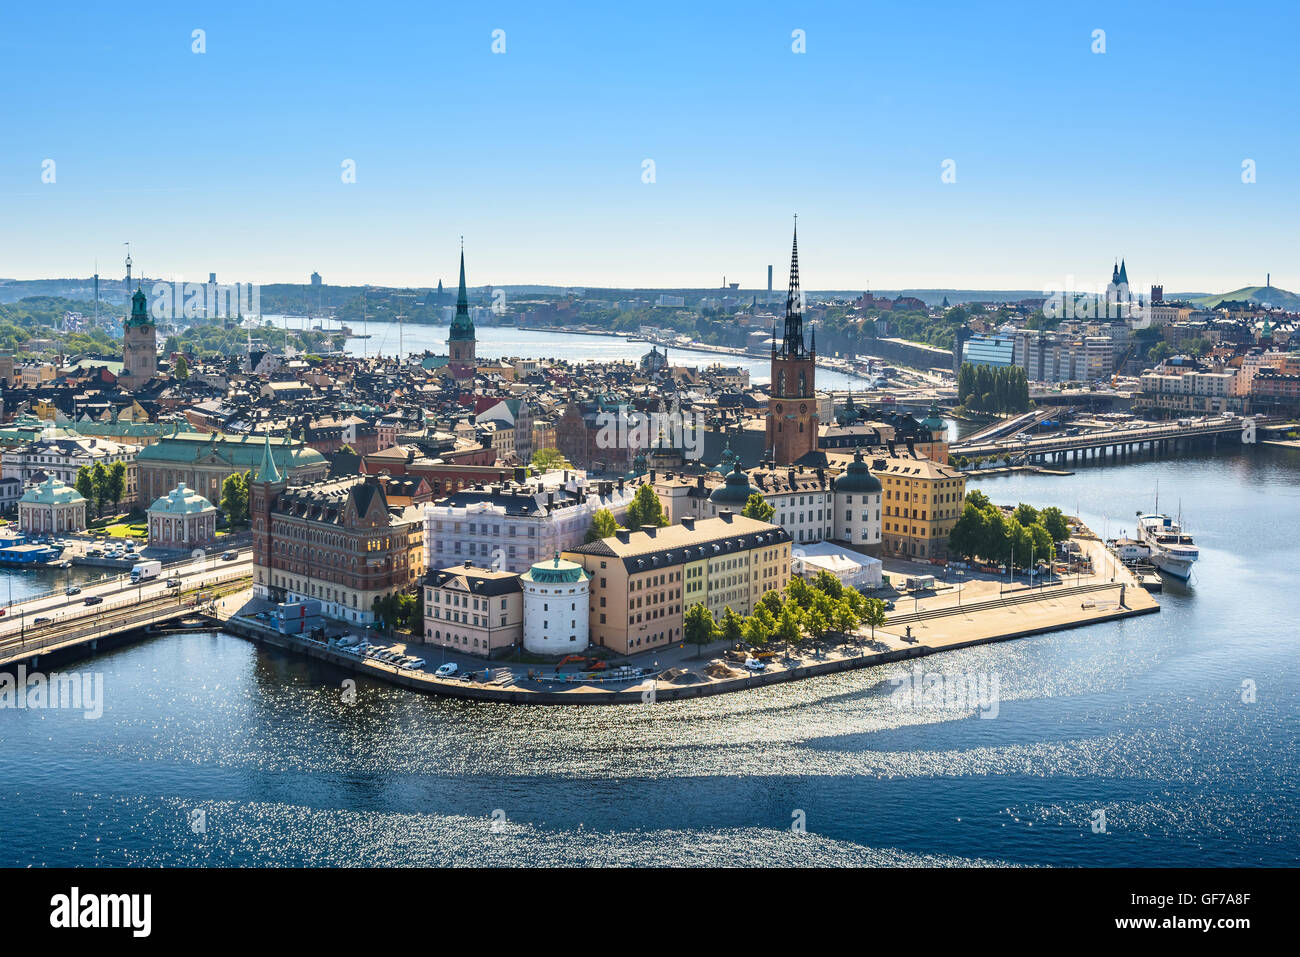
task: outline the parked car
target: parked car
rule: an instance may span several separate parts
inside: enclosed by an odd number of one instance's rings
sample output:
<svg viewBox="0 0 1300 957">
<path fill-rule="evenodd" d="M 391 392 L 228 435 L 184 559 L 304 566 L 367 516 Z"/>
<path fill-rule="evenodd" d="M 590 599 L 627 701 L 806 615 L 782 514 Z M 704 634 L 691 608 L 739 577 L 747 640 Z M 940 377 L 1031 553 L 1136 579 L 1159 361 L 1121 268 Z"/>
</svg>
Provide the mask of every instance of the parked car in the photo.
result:
<svg viewBox="0 0 1300 957">
<path fill-rule="evenodd" d="M 180 578 L 169 578 L 167 581 L 167 587 L 170 589 L 179 588 L 182 586 L 182 582 Z"/>
<path fill-rule="evenodd" d="M 458 670 L 458 665 L 453 662 L 447 662 L 440 666 L 435 670 L 435 675 L 439 677 L 448 677 L 456 674 Z"/>
<path fill-rule="evenodd" d="M 39 616 L 34 618 L 32 624 L 35 626 L 37 626 L 49 623 L 52 619 L 47 616 Z"/>
<path fill-rule="evenodd" d="M 407 663 L 407 667 L 414 669 L 422 669 L 426 663 L 424 659 L 418 658 L 413 658 Z"/>
<path fill-rule="evenodd" d="M 70 585 L 65 588 L 65 596 L 71 596 L 79 594 L 82 590 L 80 586 L 76 585 Z"/>
<path fill-rule="evenodd" d="M 745 660 L 744 665 L 749 671 L 760 672 L 765 671 L 766 667 L 766 663 L 764 661 L 750 657 Z"/>
</svg>

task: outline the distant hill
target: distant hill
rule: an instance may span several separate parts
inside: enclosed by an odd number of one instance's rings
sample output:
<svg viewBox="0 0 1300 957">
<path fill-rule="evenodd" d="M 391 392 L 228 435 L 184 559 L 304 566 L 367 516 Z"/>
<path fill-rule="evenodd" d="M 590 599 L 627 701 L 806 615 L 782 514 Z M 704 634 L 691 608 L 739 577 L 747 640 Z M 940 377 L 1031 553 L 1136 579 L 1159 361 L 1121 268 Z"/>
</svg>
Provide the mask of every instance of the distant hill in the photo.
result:
<svg viewBox="0 0 1300 957">
<path fill-rule="evenodd" d="M 1191 301 L 1203 308 L 1215 308 L 1225 301 L 1251 301 L 1262 304 L 1267 304 L 1291 311 L 1300 310 L 1300 295 L 1271 286 L 1245 287 L 1222 294 L 1208 295 Z"/>
</svg>

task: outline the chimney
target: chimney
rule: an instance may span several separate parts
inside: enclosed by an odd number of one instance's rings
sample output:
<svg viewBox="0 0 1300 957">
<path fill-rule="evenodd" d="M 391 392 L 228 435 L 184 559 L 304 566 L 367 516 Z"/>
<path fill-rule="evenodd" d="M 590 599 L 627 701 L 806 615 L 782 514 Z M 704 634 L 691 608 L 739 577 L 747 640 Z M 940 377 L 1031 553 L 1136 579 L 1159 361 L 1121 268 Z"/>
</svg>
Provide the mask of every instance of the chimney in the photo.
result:
<svg viewBox="0 0 1300 957">
<path fill-rule="evenodd" d="M 680 523 L 686 529 L 693 531 L 695 527 L 696 518 L 692 516 L 686 516 L 681 518 Z"/>
<path fill-rule="evenodd" d="M 642 524 L 639 528 L 640 531 L 644 533 L 649 537 L 654 538 L 657 534 L 658 526 L 651 524 Z"/>
<path fill-rule="evenodd" d="M 656 472 L 653 468 L 649 472 L 649 480 L 650 484 L 654 484 L 656 480 Z"/>
<path fill-rule="evenodd" d="M 464 567 L 468 569 L 473 567 L 473 561 L 468 559 L 464 563 Z"/>
<path fill-rule="evenodd" d="M 732 522 L 734 515 L 731 509 L 724 509 L 719 512 L 718 517 L 724 521 L 729 523 Z"/>
<path fill-rule="evenodd" d="M 697 477 L 697 488 L 703 491 L 705 484 L 705 476 L 701 475 Z"/>
<path fill-rule="evenodd" d="M 630 531 L 626 529 L 618 529 L 615 534 L 615 536 L 619 542 L 626 544 L 630 542 Z"/>
<path fill-rule="evenodd" d="M 513 477 L 515 482 L 521 484 L 526 481 L 527 476 L 526 469 L 522 467 L 516 467 L 513 471 Z"/>
</svg>

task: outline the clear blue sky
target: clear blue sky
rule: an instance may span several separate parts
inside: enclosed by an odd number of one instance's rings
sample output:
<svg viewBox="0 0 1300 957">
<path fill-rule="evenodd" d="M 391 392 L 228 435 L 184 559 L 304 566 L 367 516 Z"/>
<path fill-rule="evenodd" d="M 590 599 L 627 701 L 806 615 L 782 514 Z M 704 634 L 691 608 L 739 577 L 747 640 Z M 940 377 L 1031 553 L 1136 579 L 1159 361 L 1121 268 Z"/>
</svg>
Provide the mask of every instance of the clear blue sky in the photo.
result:
<svg viewBox="0 0 1300 957">
<path fill-rule="evenodd" d="M 330 283 L 431 284 L 454 281 L 459 234 L 465 234 L 469 282 L 644 286 L 763 285 L 768 262 L 784 288 L 792 212 L 798 212 L 806 288 L 1043 288 L 1065 282 L 1105 282 L 1114 256 L 1126 256 L 1134 285 L 1163 282 L 1167 290 L 1221 291 L 1265 281 L 1300 290 L 1300 122 L 1296 3 L 1266 1 L 1242 7 L 1203 3 L 827 4 L 148 3 L 61 5 L 7 3 L 0 15 L 0 277 L 88 276 L 97 256 L 102 276 L 119 276 L 125 239 L 146 275 L 189 280 L 304 281 L 314 268 Z M 191 53 L 191 30 L 206 30 L 206 54 Z M 1241 183 L 1242 160 L 1257 162 L 1257 183 Z M 357 183 L 341 183 L 343 160 L 356 160 Z M 956 183 L 939 181 L 943 160 L 956 160 Z M 506 31 L 506 54 L 491 53 L 493 29 Z M 1093 29 L 1106 30 L 1106 53 L 1091 53 Z M 806 54 L 791 52 L 793 29 L 806 31 Z M 55 160 L 56 183 L 41 183 L 42 160 Z M 655 160 L 657 182 L 642 183 L 642 160 Z"/>
</svg>

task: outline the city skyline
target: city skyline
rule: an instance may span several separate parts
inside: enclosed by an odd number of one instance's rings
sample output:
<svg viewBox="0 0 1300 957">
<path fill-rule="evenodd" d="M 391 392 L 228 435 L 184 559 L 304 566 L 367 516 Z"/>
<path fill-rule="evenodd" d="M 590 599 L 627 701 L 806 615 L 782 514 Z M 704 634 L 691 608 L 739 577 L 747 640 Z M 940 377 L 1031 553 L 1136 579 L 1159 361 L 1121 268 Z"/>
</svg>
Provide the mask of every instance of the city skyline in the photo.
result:
<svg viewBox="0 0 1300 957">
<path fill-rule="evenodd" d="M 1284 30 L 1261 31 L 1256 24 L 1292 16 L 1282 4 L 1267 4 L 1260 17 L 1222 20 L 1211 10 L 1159 6 L 1135 12 L 1115 3 L 1011 15 L 945 7 L 922 22 L 897 9 L 866 14 L 842 4 L 811 12 L 770 5 L 709 11 L 680 7 L 648 31 L 635 15 L 584 8 L 554 14 L 507 6 L 486 16 L 400 5 L 361 21 L 344 8 L 178 12 L 146 2 L 129 21 L 110 10 L 82 13 L 83 28 L 71 34 L 33 10 L 6 13 L 0 72 L 32 95 L 7 99 L 0 115 L 17 136 L 0 163 L 0 199 L 14 228 L 0 236 L 0 273 L 15 280 L 86 274 L 98 258 L 101 276 L 130 239 L 138 272 L 179 280 L 303 281 L 314 270 L 336 285 L 433 285 L 452 274 L 457 235 L 467 235 L 478 284 L 716 289 L 724 276 L 750 290 L 766 287 L 766 266 L 782 262 L 790 213 L 805 225 L 809 289 L 1047 289 L 1067 280 L 1100 282 L 1111 258 L 1127 257 L 1137 286 L 1217 293 L 1264 282 L 1300 289 L 1294 219 L 1300 204 L 1293 66 Z M 1251 71 L 1200 68 L 1251 55 Z M 103 107 L 87 111 L 87 89 Z"/>
</svg>

